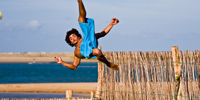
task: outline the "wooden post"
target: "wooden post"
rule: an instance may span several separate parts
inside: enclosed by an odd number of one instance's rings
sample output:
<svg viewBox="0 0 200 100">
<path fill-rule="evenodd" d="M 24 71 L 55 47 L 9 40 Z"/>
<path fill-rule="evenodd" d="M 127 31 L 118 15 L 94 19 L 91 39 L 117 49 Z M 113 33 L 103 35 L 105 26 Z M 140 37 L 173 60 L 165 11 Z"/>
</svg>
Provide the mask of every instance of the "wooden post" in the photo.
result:
<svg viewBox="0 0 200 100">
<path fill-rule="evenodd" d="M 175 79 L 175 90 L 174 94 L 175 92 L 174 96 L 175 94 L 174 99 L 176 100 L 178 99 L 176 98 L 181 99 L 183 98 L 179 97 L 179 93 L 181 94 L 181 90 L 179 91 L 180 87 L 180 82 L 181 72 L 180 63 L 179 54 L 178 47 L 176 46 L 172 47 L 171 46 L 173 61 L 174 65 Z"/>
<path fill-rule="evenodd" d="M 73 97 L 73 91 L 71 90 L 66 90 L 66 98 L 69 99 Z"/>
<path fill-rule="evenodd" d="M 91 99 L 95 98 L 94 97 L 94 91 L 89 92 L 91 93 L 90 96 Z"/>
<path fill-rule="evenodd" d="M 96 98 L 100 99 L 101 95 L 101 90 L 102 92 L 101 88 L 102 84 L 101 86 L 102 82 L 101 83 L 102 74 L 101 76 L 102 71 L 102 67 L 100 61 L 98 61 L 98 79 L 97 88 L 95 96 Z M 101 50 L 101 46 L 97 47 Z"/>
</svg>

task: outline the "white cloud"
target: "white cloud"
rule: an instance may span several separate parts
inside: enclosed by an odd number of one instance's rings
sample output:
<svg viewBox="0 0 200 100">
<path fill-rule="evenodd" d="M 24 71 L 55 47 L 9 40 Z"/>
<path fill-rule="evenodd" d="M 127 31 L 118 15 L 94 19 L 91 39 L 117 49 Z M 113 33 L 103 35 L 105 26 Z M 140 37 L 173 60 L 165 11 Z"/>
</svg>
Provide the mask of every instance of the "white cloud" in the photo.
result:
<svg viewBox="0 0 200 100">
<path fill-rule="evenodd" d="M 0 26 L 0 30 L 6 31 L 4 30 L 9 31 L 13 31 L 14 30 L 13 26 L 9 23 L 5 23 L 1 28 Z"/>
<path fill-rule="evenodd" d="M 41 28 L 41 25 L 38 20 L 31 20 L 28 25 L 29 28 L 35 30 Z"/>
</svg>

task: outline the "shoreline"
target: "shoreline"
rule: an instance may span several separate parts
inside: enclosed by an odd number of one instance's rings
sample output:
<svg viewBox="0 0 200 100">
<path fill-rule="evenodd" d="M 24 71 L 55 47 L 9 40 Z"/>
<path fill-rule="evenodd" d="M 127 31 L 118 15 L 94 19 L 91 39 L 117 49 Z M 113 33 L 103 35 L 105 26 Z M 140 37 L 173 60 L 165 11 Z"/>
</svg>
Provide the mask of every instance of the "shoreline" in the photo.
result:
<svg viewBox="0 0 200 100">
<path fill-rule="evenodd" d="M 75 93 L 88 94 L 92 91 L 96 92 L 97 82 L 82 82 L 80 83 L 28 83 L 22 84 L 24 83 L 20 84 L 0 84 L 0 93 L 66 93 L 66 90 L 72 90 L 74 94 Z"/>
</svg>

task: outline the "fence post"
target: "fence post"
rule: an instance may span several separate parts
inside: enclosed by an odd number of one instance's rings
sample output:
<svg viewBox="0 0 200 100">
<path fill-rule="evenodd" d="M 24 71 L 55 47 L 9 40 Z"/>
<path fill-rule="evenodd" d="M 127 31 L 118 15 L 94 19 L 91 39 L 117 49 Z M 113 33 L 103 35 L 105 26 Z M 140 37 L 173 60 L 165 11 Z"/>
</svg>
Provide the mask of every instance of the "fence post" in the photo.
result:
<svg viewBox="0 0 200 100">
<path fill-rule="evenodd" d="M 72 90 L 66 90 L 66 99 L 71 99 L 73 97 L 73 93 Z"/>
<path fill-rule="evenodd" d="M 90 98 L 93 99 L 94 97 L 94 91 L 90 91 Z"/>
<path fill-rule="evenodd" d="M 100 63 L 100 61 L 98 61 L 98 79 L 97 88 L 95 96 L 96 98 L 100 99 L 101 95 L 101 87 L 102 85 L 101 86 L 102 82 L 101 83 L 102 74 L 101 76 L 102 71 L 102 67 Z M 97 47 L 101 50 L 101 46 Z"/>
<path fill-rule="evenodd" d="M 181 96 L 178 95 L 182 93 L 182 91 L 180 89 L 181 85 L 180 87 L 180 82 L 181 72 L 180 61 L 178 47 L 177 46 L 173 46 L 172 48 L 171 46 L 172 54 L 173 62 L 174 66 L 175 78 L 175 91 L 174 98 L 175 100 L 180 99 L 181 100 L 182 99 Z"/>
</svg>

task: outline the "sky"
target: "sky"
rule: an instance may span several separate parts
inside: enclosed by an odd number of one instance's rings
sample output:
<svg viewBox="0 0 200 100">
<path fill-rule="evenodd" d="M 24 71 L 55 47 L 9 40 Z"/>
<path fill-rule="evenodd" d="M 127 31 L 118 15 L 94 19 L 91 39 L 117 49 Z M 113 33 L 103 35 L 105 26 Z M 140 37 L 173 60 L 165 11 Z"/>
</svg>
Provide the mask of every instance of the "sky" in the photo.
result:
<svg viewBox="0 0 200 100">
<path fill-rule="evenodd" d="M 83 0 L 87 13 L 87 17 L 95 19 L 95 32 L 100 32 L 110 24 L 112 17 L 119 18 L 119 24 L 115 25 L 107 35 L 99 40 L 99 44 L 102 48 L 102 51 L 141 51 L 145 52 L 156 51 L 171 51 L 171 46 L 178 46 L 180 50 L 192 50 L 190 51 L 200 50 L 200 6 L 200 0 Z M 0 10 L 2 13 L 3 17 L 0 21 L 0 53 L 15 52 L 73 52 L 75 48 L 68 45 L 65 41 L 66 31 L 76 28 L 81 33 L 82 33 L 78 23 L 78 7 L 77 0 L 0 0 Z"/>
</svg>

